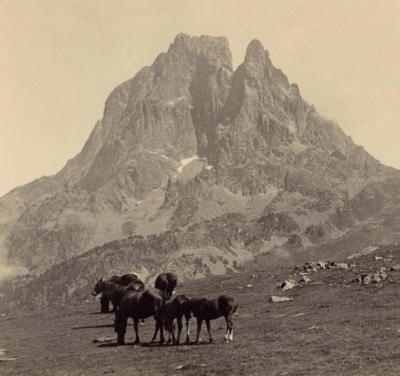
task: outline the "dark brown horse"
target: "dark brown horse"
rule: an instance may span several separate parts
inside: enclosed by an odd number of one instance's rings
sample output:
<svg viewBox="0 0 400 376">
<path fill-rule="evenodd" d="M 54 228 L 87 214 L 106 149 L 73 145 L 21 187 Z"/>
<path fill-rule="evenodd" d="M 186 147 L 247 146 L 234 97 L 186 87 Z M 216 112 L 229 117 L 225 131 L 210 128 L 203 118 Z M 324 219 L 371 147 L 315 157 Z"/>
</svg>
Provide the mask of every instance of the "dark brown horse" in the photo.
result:
<svg viewBox="0 0 400 376">
<path fill-rule="evenodd" d="M 101 293 L 102 295 L 100 300 L 101 304 L 101 313 L 109 313 L 109 302 L 112 301 L 112 295 L 115 290 L 117 286 L 131 286 L 134 290 L 144 289 L 144 285 L 142 281 L 134 274 L 127 274 L 122 276 L 114 276 L 109 279 L 105 281 L 101 278 L 96 284 L 92 293 L 93 296 L 97 296 Z M 113 309 L 115 312 L 115 306 L 113 302 Z M 117 295 L 115 299 L 120 300 Z"/>
<path fill-rule="evenodd" d="M 180 344 L 180 337 L 183 325 L 182 324 L 182 319 L 185 315 L 186 323 L 186 343 L 189 343 L 189 324 L 191 316 L 190 312 L 189 299 L 184 295 L 178 295 L 172 299 L 167 301 L 164 305 L 162 312 L 163 317 L 163 321 L 166 329 L 169 333 L 170 338 L 169 338 L 168 342 L 170 342 L 172 336 L 172 344 Z M 175 338 L 174 323 L 175 318 L 177 320 L 178 328 L 177 338 Z"/>
<path fill-rule="evenodd" d="M 106 294 L 102 294 L 100 299 L 101 309 L 101 313 L 108 313 L 110 310 L 109 305 L 110 301 L 110 297 Z M 103 281 L 102 277 L 96 284 L 92 293 L 93 296 L 96 296 L 102 292 L 97 292 L 99 289 L 100 283 L 102 283 Z M 120 280 L 120 276 L 112 276 L 111 278 L 106 281 L 113 282 L 119 285 Z"/>
<path fill-rule="evenodd" d="M 165 292 L 167 298 L 171 297 L 172 293 L 176 286 L 178 281 L 176 276 L 174 274 L 170 273 L 161 273 L 157 278 L 155 281 L 155 288 L 156 288 L 164 292 Z"/>
<path fill-rule="evenodd" d="M 115 330 L 118 335 L 118 343 L 122 345 L 125 343 L 125 338 L 127 322 L 128 318 L 133 318 L 134 326 L 136 336 L 134 344 L 140 344 L 138 329 L 139 320 L 153 316 L 156 321 L 156 327 L 159 327 L 161 331 L 161 336 L 160 343 L 164 342 L 161 311 L 163 306 L 163 300 L 157 291 L 148 289 L 140 292 L 136 292 L 132 290 L 128 290 L 122 299 L 119 306 L 118 315 L 115 322 Z"/>
<path fill-rule="evenodd" d="M 231 296 L 223 295 L 216 299 L 196 298 L 190 299 L 189 303 L 190 311 L 197 320 L 197 330 L 196 343 L 199 343 L 199 337 L 203 320 L 206 321 L 210 344 L 213 340 L 211 333 L 210 321 L 223 316 L 226 320 L 227 328 L 224 338 L 227 341 L 233 341 L 233 331 L 232 314 L 238 309 L 238 305 Z"/>
</svg>

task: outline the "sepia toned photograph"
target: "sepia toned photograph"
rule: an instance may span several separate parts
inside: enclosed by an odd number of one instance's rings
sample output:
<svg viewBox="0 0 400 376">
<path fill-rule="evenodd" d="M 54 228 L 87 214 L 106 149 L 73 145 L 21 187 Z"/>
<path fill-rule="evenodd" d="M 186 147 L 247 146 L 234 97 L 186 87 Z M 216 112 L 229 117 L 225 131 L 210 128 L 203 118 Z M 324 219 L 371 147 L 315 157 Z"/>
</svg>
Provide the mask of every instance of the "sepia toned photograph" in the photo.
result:
<svg viewBox="0 0 400 376">
<path fill-rule="evenodd" d="M 96 376 L 101 375 L 174 376 L 400 376 L 400 65 L 400 2 L 391 0 L 109 0 L 0 0 L 0 376 Z"/>
</svg>

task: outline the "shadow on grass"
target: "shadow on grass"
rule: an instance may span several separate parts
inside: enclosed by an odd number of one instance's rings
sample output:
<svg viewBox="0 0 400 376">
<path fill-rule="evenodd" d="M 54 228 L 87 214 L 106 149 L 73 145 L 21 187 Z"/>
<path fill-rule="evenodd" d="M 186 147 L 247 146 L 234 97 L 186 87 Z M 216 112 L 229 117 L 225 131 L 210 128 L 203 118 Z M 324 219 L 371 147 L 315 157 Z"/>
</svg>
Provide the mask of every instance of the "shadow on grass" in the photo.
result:
<svg viewBox="0 0 400 376">
<path fill-rule="evenodd" d="M 72 330 L 77 330 L 88 329 L 105 328 L 111 327 L 114 328 L 114 324 L 102 324 L 100 325 L 96 325 L 84 326 L 74 327 L 70 329 Z M 128 326 L 132 326 L 133 328 L 133 324 L 131 323 L 129 324 L 126 325 Z"/>
<path fill-rule="evenodd" d="M 180 348 L 187 346 L 197 346 L 214 344 L 214 342 L 210 343 L 208 342 L 202 342 L 198 343 L 194 342 L 186 343 L 181 343 L 178 345 L 174 345 L 171 343 L 167 344 L 167 343 L 160 344 L 162 343 L 156 342 L 154 343 L 145 343 L 141 344 L 141 346 L 146 347 L 182 347 Z"/>
<path fill-rule="evenodd" d="M 115 347 L 122 346 L 124 345 L 120 345 L 116 342 L 113 342 L 109 343 L 103 343 L 96 346 L 102 348 Z"/>
<path fill-rule="evenodd" d="M 134 342 L 125 343 L 125 345 L 120 345 L 116 342 L 109 342 L 111 343 L 106 343 L 98 344 L 97 347 L 104 348 L 122 346 L 120 347 L 129 346 L 131 347 L 138 346 L 146 348 L 167 348 L 172 347 L 179 348 L 183 348 L 187 346 L 197 346 L 214 344 L 214 341 L 213 343 L 205 342 L 201 342 L 197 344 L 193 342 L 186 344 L 175 345 L 169 344 L 164 343 L 162 344 L 158 342 L 152 343 L 143 343 L 137 344 Z"/>
</svg>

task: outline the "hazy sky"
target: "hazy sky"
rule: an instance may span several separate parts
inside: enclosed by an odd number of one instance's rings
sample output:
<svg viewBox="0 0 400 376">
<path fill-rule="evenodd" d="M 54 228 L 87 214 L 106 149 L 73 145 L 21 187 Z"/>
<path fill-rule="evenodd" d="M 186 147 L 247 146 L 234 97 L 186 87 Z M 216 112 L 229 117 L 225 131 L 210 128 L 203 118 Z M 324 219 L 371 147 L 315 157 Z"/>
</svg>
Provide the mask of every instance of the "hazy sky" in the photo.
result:
<svg viewBox="0 0 400 376">
<path fill-rule="evenodd" d="M 228 37 L 236 66 L 241 62 L 246 47 L 251 39 L 258 38 L 269 51 L 273 63 L 285 72 L 290 81 L 299 84 L 303 97 L 327 117 L 336 120 L 347 134 L 385 164 L 400 168 L 400 128 L 397 123 L 400 116 L 400 0 L 390 0 L 180 0 L 0 0 L 0 195 L 19 185 L 41 176 L 55 173 L 72 157 L 79 152 L 97 119 L 101 118 L 105 99 L 113 88 L 136 73 L 142 66 L 151 64 L 159 53 L 165 51 L 179 31 L 194 35 L 204 34 Z"/>
</svg>

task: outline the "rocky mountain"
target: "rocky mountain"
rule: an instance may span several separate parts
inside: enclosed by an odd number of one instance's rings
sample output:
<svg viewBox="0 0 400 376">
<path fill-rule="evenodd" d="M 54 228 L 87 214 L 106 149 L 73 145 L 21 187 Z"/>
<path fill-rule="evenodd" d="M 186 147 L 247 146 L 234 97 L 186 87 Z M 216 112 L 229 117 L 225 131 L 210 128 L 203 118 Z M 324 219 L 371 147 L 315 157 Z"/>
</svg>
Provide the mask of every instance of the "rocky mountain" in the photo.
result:
<svg viewBox="0 0 400 376">
<path fill-rule="evenodd" d="M 0 199 L 0 245 L 11 263 L 26 266 L 34 276 L 13 283 L 39 304 L 82 299 L 97 276 L 134 271 L 149 282 L 160 269 L 174 270 L 182 278 L 196 278 L 240 269 L 242 264 L 263 251 L 289 258 L 294 251 L 315 254 L 323 248 L 331 250 L 332 258 L 339 252 L 376 243 L 395 242 L 399 233 L 400 173 L 383 165 L 358 146 L 333 122 L 324 118 L 302 98 L 299 88 L 274 66 L 260 41 L 254 40 L 248 45 L 244 61 L 236 70 L 232 70 L 232 60 L 227 38 L 179 34 L 166 52 L 159 55 L 151 66 L 143 68 L 132 78 L 114 89 L 106 101 L 103 118 L 97 122 L 82 151 L 57 174 L 15 189 Z M 49 285 L 55 286 L 54 294 L 49 291 Z"/>
</svg>

